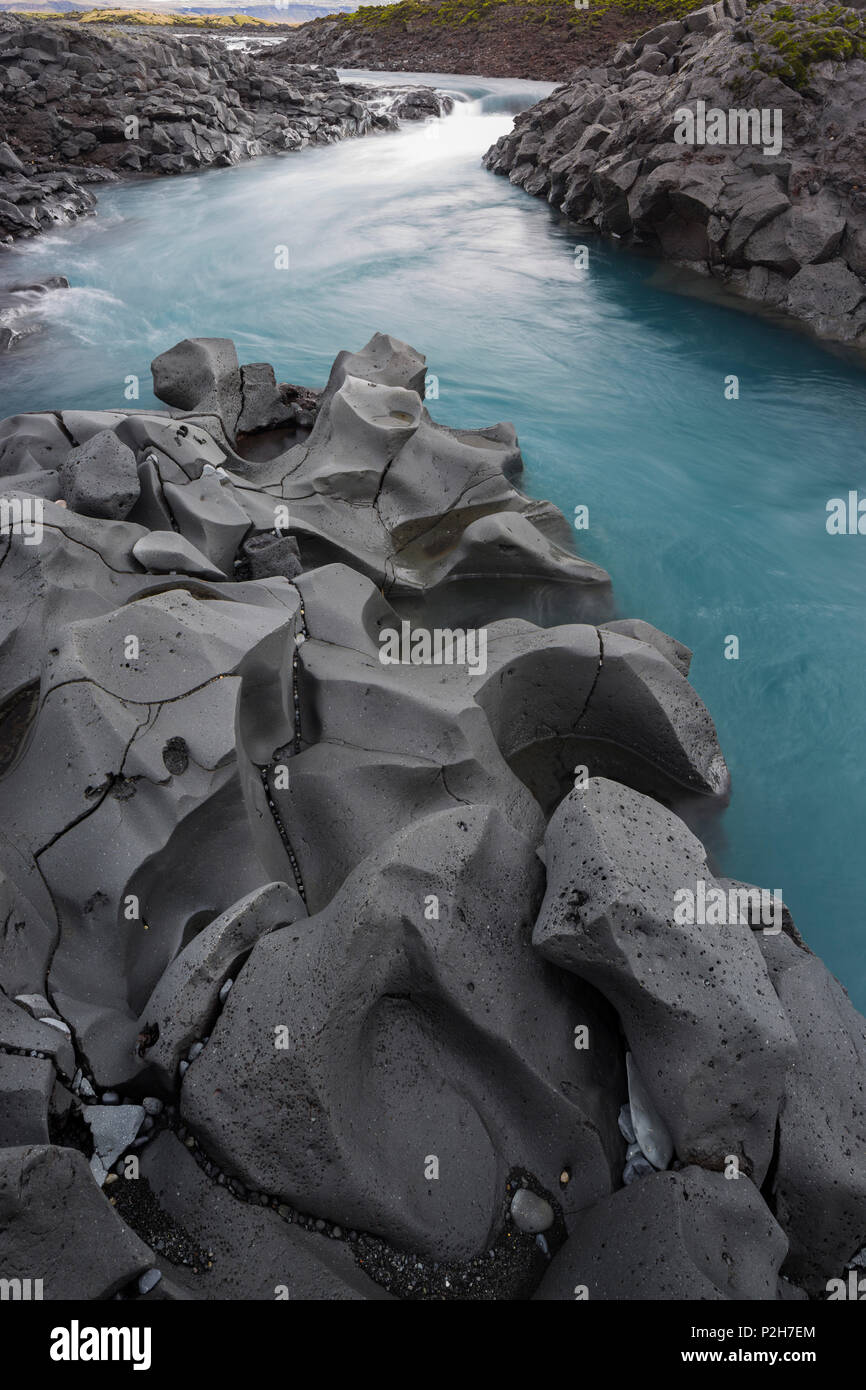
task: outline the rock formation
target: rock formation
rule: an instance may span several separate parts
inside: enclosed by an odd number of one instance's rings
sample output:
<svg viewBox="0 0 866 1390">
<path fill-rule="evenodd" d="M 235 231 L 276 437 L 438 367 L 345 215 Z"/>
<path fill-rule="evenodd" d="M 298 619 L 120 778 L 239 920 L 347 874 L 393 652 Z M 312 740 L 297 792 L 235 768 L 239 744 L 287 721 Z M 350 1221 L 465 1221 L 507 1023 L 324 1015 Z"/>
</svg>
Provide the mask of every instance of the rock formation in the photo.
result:
<svg viewBox="0 0 866 1390">
<path fill-rule="evenodd" d="M 544 197 L 577 223 L 656 252 L 665 258 L 714 279 L 734 293 L 796 319 L 817 335 L 863 345 L 866 328 L 866 174 L 863 158 L 866 123 L 861 93 L 866 69 L 866 19 L 860 9 L 827 8 L 810 0 L 747 7 L 745 0 L 724 0 L 655 27 L 631 44 L 621 45 L 611 65 L 583 68 L 548 98 L 515 118 L 514 128 L 485 155 L 486 165 L 534 195 Z"/>
<path fill-rule="evenodd" d="M 620 43 L 689 6 L 681 0 L 611 0 L 580 7 L 571 0 L 400 0 L 387 4 L 365 5 L 348 14 L 331 14 L 305 23 L 290 31 L 275 52 L 289 62 L 313 62 L 342 67 L 430 73 L 466 74 L 552 81 L 566 80 L 581 63 L 606 60 Z"/>
<path fill-rule="evenodd" d="M 211 166 L 225 166 L 266 153 L 278 153 L 395 127 L 398 119 L 420 119 L 450 110 L 450 99 L 427 89 L 398 89 L 383 95 L 372 94 L 368 86 L 341 83 L 332 69 L 314 68 L 225 48 L 219 40 L 202 35 L 189 40 L 147 31 L 99 33 L 79 25 L 40 24 L 22 17 L 1 15 L 0 24 L 0 239 L 27 236 L 93 211 L 96 202 L 89 186 L 127 174 L 178 174 Z"/>
<path fill-rule="evenodd" d="M 563 516 L 519 492 L 520 454 L 510 426 L 463 432 L 437 426 L 423 405 L 425 360 L 409 346 L 379 333 L 361 351 L 340 353 L 322 394 L 286 420 L 267 365 L 241 365 L 229 340 L 183 341 L 152 364 L 164 411 L 73 411 L 17 416 L 0 427 L 0 1256 L 6 1279 L 43 1279 L 45 1298 L 248 1299 L 527 1298 L 771 1299 L 819 1296 L 866 1242 L 866 1025 L 785 916 L 772 930 L 748 916 L 716 926 L 680 922 L 673 904 L 690 883 L 750 893 L 717 877 L 686 820 L 726 802 L 730 780 L 709 714 L 687 681 L 689 651 L 643 621 L 614 619 L 607 574 L 575 556 Z M 274 447 L 249 454 L 252 430 Z"/>
</svg>

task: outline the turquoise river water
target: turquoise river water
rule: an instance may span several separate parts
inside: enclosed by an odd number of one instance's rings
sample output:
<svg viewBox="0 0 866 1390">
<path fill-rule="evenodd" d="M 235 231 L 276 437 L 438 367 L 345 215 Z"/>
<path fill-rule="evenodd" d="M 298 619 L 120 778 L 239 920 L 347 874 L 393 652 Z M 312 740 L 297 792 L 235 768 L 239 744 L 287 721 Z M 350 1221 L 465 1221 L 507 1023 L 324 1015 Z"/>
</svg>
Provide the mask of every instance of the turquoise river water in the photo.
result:
<svg viewBox="0 0 866 1390">
<path fill-rule="evenodd" d="M 481 153 L 510 126 L 511 114 L 550 90 L 542 84 L 451 77 L 429 79 L 462 95 L 457 111 L 434 129 L 420 127 L 203 174 L 105 188 L 97 217 L 24 246 L 3 258 L 6 284 L 65 273 L 74 288 L 44 297 L 45 331 L 7 358 L 0 371 L 0 415 L 45 408 L 124 407 L 124 378 L 141 377 L 140 406 L 150 404 L 150 359 L 185 336 L 232 336 L 243 361 L 271 361 L 279 379 L 321 386 L 339 348 L 359 348 L 375 330 L 387 331 L 424 351 L 440 392 L 429 409 L 445 425 L 478 426 L 507 418 L 517 426 L 527 467 L 525 487 L 573 516 L 576 505 L 588 505 L 590 524 L 577 538 L 581 552 L 611 571 L 620 615 L 639 616 L 676 635 L 694 650 L 692 681 L 714 715 L 734 782 L 716 850 L 725 873 L 781 892 L 808 941 L 866 1009 L 862 850 L 866 786 L 866 536 L 827 534 L 827 501 L 866 488 L 866 372 L 794 331 L 713 301 L 689 296 L 651 261 L 582 236 L 548 207 L 481 168 Z M 589 269 L 575 269 L 575 245 L 589 245 Z M 289 248 L 289 271 L 274 270 L 276 246 Z M 725 399 L 725 377 L 739 378 L 739 400 Z M 725 659 L 725 638 L 739 638 L 739 659 Z"/>
</svg>

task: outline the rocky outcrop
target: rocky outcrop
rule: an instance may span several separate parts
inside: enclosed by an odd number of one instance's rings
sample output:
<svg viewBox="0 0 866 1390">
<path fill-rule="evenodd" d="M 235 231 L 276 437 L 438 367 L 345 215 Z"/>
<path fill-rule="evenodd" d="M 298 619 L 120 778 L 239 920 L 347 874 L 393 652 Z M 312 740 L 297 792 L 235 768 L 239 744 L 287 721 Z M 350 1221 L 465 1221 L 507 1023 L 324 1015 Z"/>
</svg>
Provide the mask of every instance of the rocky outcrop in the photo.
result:
<svg viewBox="0 0 866 1390">
<path fill-rule="evenodd" d="M 0 239 L 28 236 L 93 211 L 96 202 L 88 185 L 127 174 L 178 174 L 211 166 L 225 166 L 266 153 L 279 153 L 395 127 L 398 119 L 420 119 L 449 110 L 451 100 L 426 89 L 403 88 L 372 101 L 369 87 L 341 83 L 333 70 L 293 64 L 226 48 L 219 40 L 202 35 L 189 40 L 148 31 L 95 30 L 74 25 L 42 24 L 4 14 L 0 18 L 0 124 L 5 140 L 0 146 Z"/>
<path fill-rule="evenodd" d="M 640 0 L 579 6 L 568 0 L 403 0 L 389 4 L 360 6 L 353 14 L 334 14 L 300 25 L 288 35 L 276 52 L 287 61 L 324 63 L 344 68 L 362 68 L 394 71 L 467 74 L 557 81 L 566 80 L 581 63 L 603 61 L 612 55 L 617 45 L 687 6 L 680 0 Z"/>
<path fill-rule="evenodd" d="M 270 367 L 241 363 L 228 339 L 185 340 L 152 364 L 165 411 L 73 411 L 18 416 L 0 425 L 0 921 L 0 1268 L 17 1280 L 42 1271 L 45 1298 L 631 1298 L 768 1299 L 819 1296 L 866 1242 L 866 1026 L 782 913 L 769 935 L 744 886 L 715 877 L 687 820 L 724 807 L 730 780 L 710 715 L 687 681 L 689 650 L 639 619 L 613 619 L 608 575 L 575 555 L 563 516 L 519 491 L 520 453 L 510 426 L 463 432 L 438 426 L 424 407 L 425 359 L 406 344 L 379 333 L 361 351 L 340 353 L 311 420 L 285 419 Z M 678 893 L 696 885 L 744 897 L 750 910 L 717 926 L 677 916 Z"/>
<path fill-rule="evenodd" d="M 744 0 L 725 0 L 658 26 L 618 51 L 611 65 L 583 69 L 544 101 L 516 118 L 514 128 L 485 155 L 486 166 L 553 204 L 578 224 L 651 250 L 716 281 L 734 293 L 795 319 L 820 336 L 862 344 L 866 330 L 866 209 L 862 86 L 866 70 L 866 20 L 858 9 L 831 11 L 814 3 L 769 3 L 747 10 Z"/>
</svg>

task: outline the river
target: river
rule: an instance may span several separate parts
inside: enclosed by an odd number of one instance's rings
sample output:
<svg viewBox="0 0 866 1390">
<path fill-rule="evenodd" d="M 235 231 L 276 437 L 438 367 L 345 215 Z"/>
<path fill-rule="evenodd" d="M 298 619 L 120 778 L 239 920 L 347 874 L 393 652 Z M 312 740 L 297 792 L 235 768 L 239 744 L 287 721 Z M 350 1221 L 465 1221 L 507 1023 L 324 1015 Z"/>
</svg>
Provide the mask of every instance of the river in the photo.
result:
<svg viewBox="0 0 866 1390">
<path fill-rule="evenodd" d="M 568 516 L 587 505 L 590 526 L 577 537 L 582 554 L 611 570 L 620 614 L 645 618 L 686 642 L 695 652 L 691 679 L 715 718 L 733 777 L 733 799 L 712 846 L 725 873 L 782 892 L 803 934 L 865 1008 L 861 855 L 865 805 L 866 537 L 827 534 L 827 500 L 866 490 L 866 376 L 861 368 L 788 329 L 722 304 L 684 295 L 651 261 L 580 235 L 547 206 L 481 168 L 481 153 L 510 126 L 511 113 L 551 90 L 549 84 L 435 76 L 424 79 L 462 95 L 456 113 L 441 123 L 180 178 L 105 187 L 97 217 L 20 247 L 3 258 L 5 283 L 65 273 L 75 288 L 44 297 L 45 331 L 17 350 L 0 368 L 0 414 L 60 407 L 125 407 L 124 379 L 141 378 L 140 406 L 150 404 L 150 358 L 185 336 L 232 336 L 243 361 L 271 361 L 279 379 L 321 386 L 338 348 L 359 348 L 378 328 L 425 351 L 438 392 L 429 409 L 444 424 L 473 427 L 508 418 L 518 428 L 527 467 L 526 490 L 554 500 Z M 413 81 L 415 74 L 352 74 L 352 79 Z M 274 269 L 278 246 L 289 247 L 289 270 Z M 588 269 L 575 268 L 575 246 L 588 246 Z M 739 380 L 739 399 L 726 399 L 725 381 Z"/>
</svg>

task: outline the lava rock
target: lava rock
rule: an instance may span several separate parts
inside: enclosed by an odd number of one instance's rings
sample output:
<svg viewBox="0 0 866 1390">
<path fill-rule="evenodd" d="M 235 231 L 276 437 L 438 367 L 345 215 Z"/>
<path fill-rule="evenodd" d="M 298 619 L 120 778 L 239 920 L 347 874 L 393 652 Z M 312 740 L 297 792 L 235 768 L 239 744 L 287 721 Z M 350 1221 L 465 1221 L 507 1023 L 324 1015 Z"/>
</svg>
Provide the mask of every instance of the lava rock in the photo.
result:
<svg viewBox="0 0 866 1390">
<path fill-rule="evenodd" d="M 49 1143 L 48 1122 L 48 1111 L 55 1080 L 54 1068 L 50 1060 L 46 1059 L 0 1054 L 0 1148 Z"/>
<path fill-rule="evenodd" d="M 784 933 L 756 935 L 774 986 L 788 1014 L 800 1045 L 786 1075 L 785 1102 L 780 1117 L 772 1191 L 777 1216 L 789 1238 L 791 1247 L 784 1272 L 814 1295 L 826 1293 L 826 1279 L 836 1276 L 866 1242 L 866 1022 L 852 1006 L 844 989 L 802 942 Z"/>
<path fill-rule="evenodd" d="M 485 165 L 535 196 L 543 196 L 571 218 L 712 277 L 732 292 L 796 317 L 821 336 L 857 343 L 866 332 L 864 261 L 860 249 L 866 227 L 863 109 L 859 96 L 866 68 L 855 39 L 839 49 L 838 61 L 820 61 L 818 53 L 838 47 L 837 19 L 806 4 L 782 13 L 774 2 L 753 5 L 744 24 L 744 0 L 730 0 L 658 26 L 617 51 L 611 67 L 579 67 L 564 85 L 516 118 L 514 127 L 485 154 Z M 711 113 L 769 112 L 784 126 L 784 154 L 781 129 L 728 129 L 719 145 L 703 140 L 696 114 L 703 102 L 709 128 Z M 782 287 L 753 271 L 761 268 L 782 279 Z M 851 10 L 850 25 L 860 25 L 859 11 Z"/>
<path fill-rule="evenodd" d="M 618 1301 L 653 1300 L 763 1300 L 776 1298 L 778 1273 L 788 1247 L 785 1235 L 746 1176 L 730 1181 L 721 1174 L 690 1166 L 679 1172 L 654 1173 L 569 1218 L 569 1239 L 554 1258 L 534 1297 L 543 1301 L 572 1301 L 577 1297 Z"/>
<path fill-rule="evenodd" d="M 622 1147 L 615 1122 L 623 1068 L 612 1020 L 591 989 L 573 992 L 533 955 L 527 932 L 538 890 L 539 867 L 529 844 L 492 808 L 468 805 L 425 817 L 400 832 L 352 873 L 325 911 L 261 938 L 232 989 L 205 1050 L 183 1078 L 182 1114 L 217 1161 L 246 1184 L 347 1227 L 361 1228 L 434 1259 L 466 1259 L 482 1251 L 496 1232 L 506 1178 L 516 1162 L 553 1190 L 564 1165 L 573 1173 L 568 1195 L 585 1206 L 611 1190 Z M 588 1051 L 574 1047 L 575 1019 L 588 1026 L 594 1044 Z"/>
<path fill-rule="evenodd" d="M 142 1241 L 123 1223 L 95 1187 L 85 1158 L 75 1150 L 45 1145 L 0 1149 L 0 1264 L 5 1279 L 42 1279 L 45 1300 L 106 1300 L 153 1265 L 153 1257 Z"/>
<path fill-rule="evenodd" d="M 173 574 L 187 574 L 206 579 L 219 580 L 226 578 L 225 572 L 218 568 L 195 546 L 183 536 L 170 531 L 154 531 L 134 543 L 131 553 L 142 567 L 154 573 Z"/>
<path fill-rule="evenodd" d="M 118 1105 L 86 1106 L 81 1115 L 93 1134 L 95 1151 L 91 1160 L 91 1170 L 96 1181 L 101 1186 L 116 1160 L 129 1148 L 139 1132 L 145 1113 L 141 1106 Z"/>
<path fill-rule="evenodd" d="M 545 838 L 547 890 L 533 933 L 533 942 L 547 959 L 593 983 L 616 1008 L 647 1091 L 671 1134 L 679 1161 L 724 1170 L 730 1155 L 760 1184 L 772 1159 L 777 1116 L 782 1108 L 786 1072 L 798 1045 L 749 926 L 737 923 L 702 926 L 676 921 L 677 892 L 696 889 L 697 881 L 713 884 L 702 845 L 672 813 L 630 789 L 604 779 L 593 779 L 585 790 L 570 793 L 552 819 Z"/>
<path fill-rule="evenodd" d="M 196 1039 L 210 1032 L 217 1010 L 222 983 L 227 975 L 233 975 L 260 937 L 304 915 L 304 906 L 297 894 L 284 883 L 273 883 L 256 890 L 224 912 L 200 932 L 169 965 L 142 1011 L 138 1030 L 143 1033 L 156 1032 L 157 1040 L 143 1053 L 159 1079 L 169 1091 L 175 1086 L 178 1065 Z"/>
<path fill-rule="evenodd" d="M 84 444 L 72 450 L 65 458 L 60 468 L 60 480 L 67 506 L 73 510 L 89 516 L 121 520 L 131 511 L 140 493 L 136 461 L 131 451 L 113 432 L 106 430 L 94 435 Z"/>
</svg>

